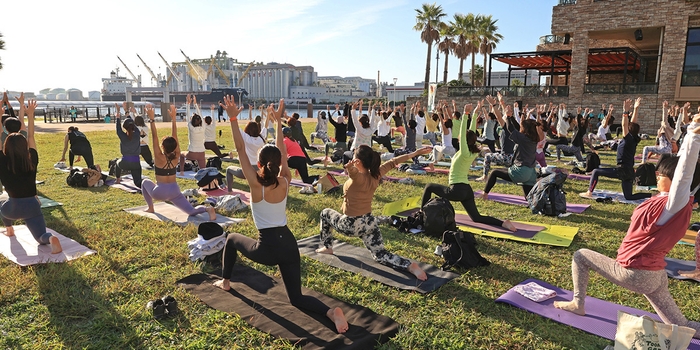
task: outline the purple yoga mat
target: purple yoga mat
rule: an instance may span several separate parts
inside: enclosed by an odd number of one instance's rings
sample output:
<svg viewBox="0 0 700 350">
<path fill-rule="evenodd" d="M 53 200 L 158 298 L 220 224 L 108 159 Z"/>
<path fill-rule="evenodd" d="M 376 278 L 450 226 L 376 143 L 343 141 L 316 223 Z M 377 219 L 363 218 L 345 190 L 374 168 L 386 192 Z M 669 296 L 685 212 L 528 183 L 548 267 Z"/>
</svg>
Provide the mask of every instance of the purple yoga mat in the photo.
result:
<svg viewBox="0 0 700 350">
<path fill-rule="evenodd" d="M 488 200 L 490 200 L 501 203 L 508 204 L 523 206 L 528 206 L 527 200 L 523 196 L 519 196 L 506 194 L 495 193 L 491 192 L 488 197 Z M 591 205 L 583 204 L 571 203 L 567 203 L 567 212 L 575 213 L 579 214 L 584 212 Z M 475 196 L 480 196 L 484 193 L 481 191 L 474 191 Z"/>
<path fill-rule="evenodd" d="M 579 174 L 569 173 L 567 177 L 568 178 L 574 180 L 586 181 L 590 181 L 591 178 L 590 175 Z"/>
<path fill-rule="evenodd" d="M 479 230 L 495 232 L 503 234 L 509 234 L 517 237 L 529 239 L 535 236 L 539 232 L 545 229 L 545 227 L 516 222 L 513 222 L 514 226 L 519 230 L 515 232 L 512 232 L 501 227 L 493 226 L 472 221 L 470 217 L 467 215 L 457 213 L 455 216 L 455 220 L 458 225 L 467 226 Z M 399 216 L 408 216 L 418 211 L 418 207 L 410 210 L 404 211 L 397 214 Z"/>
<path fill-rule="evenodd" d="M 534 279 L 529 279 L 519 284 L 526 284 L 530 282 L 534 282 L 546 288 L 556 291 L 557 296 L 540 303 L 534 302 L 515 292 L 512 288 L 495 301 L 509 304 L 566 325 L 574 327 L 595 335 L 611 340 L 615 339 L 617 320 L 617 311 L 621 310 L 634 315 L 647 315 L 660 322 L 659 316 L 648 312 L 590 297 L 586 297 L 585 305 L 586 309 L 586 316 L 580 316 L 570 312 L 554 308 L 553 301 L 568 301 L 573 299 L 573 292 L 553 286 L 545 282 Z M 700 349 L 700 339 L 693 338 L 688 349 Z"/>
</svg>

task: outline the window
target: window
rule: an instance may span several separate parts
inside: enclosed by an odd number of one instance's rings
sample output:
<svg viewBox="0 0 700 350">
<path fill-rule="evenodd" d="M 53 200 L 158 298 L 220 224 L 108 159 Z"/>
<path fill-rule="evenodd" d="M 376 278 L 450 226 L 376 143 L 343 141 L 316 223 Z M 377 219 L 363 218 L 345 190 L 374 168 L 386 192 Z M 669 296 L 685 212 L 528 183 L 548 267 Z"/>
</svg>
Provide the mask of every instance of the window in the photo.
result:
<svg viewBox="0 0 700 350">
<path fill-rule="evenodd" d="M 686 46 L 686 51 L 682 77 L 681 86 L 700 86 L 700 28 L 690 28 L 688 31 L 688 36 Z"/>
</svg>

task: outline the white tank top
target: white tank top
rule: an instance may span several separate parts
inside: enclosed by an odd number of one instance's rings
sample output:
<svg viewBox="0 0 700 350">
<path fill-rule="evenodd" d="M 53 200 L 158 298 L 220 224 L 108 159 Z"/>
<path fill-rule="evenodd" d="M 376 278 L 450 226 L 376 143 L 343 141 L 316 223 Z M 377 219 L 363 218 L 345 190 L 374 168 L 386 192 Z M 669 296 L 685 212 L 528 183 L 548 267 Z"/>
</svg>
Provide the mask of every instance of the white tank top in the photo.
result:
<svg viewBox="0 0 700 350">
<path fill-rule="evenodd" d="M 285 195 L 284 199 L 277 203 L 269 203 L 264 198 L 264 186 L 262 189 L 262 200 L 256 203 L 251 201 L 251 209 L 255 225 L 258 230 L 276 227 L 282 227 L 287 224 L 286 207 L 287 195 Z M 287 192 L 288 190 L 288 185 L 286 177 L 285 182 L 287 186 Z"/>
</svg>

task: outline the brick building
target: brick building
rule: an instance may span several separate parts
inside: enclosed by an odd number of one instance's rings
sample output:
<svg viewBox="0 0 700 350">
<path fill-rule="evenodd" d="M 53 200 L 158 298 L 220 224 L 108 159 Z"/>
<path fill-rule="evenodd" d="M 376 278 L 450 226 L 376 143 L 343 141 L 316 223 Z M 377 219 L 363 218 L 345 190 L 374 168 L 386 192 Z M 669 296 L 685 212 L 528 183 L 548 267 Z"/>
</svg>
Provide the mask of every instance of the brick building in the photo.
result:
<svg viewBox="0 0 700 350">
<path fill-rule="evenodd" d="M 485 95 L 501 91 L 511 101 L 515 100 L 532 105 L 551 102 L 565 102 L 571 107 L 580 105 L 598 110 L 603 103 L 613 103 L 620 115 L 623 100 L 640 96 L 643 100 L 640 116 L 642 132 L 653 132 L 658 126 L 663 100 L 681 105 L 689 100 L 695 108 L 700 100 L 700 1 L 686 0 L 559 0 L 552 13 L 552 35 L 543 36 L 535 52 L 495 54 L 490 58 L 509 64 L 509 70 L 538 70 L 541 78 L 539 86 L 519 87 L 503 86 L 440 88 L 437 93 L 437 99 L 456 100 L 460 103 L 473 102 Z"/>
</svg>

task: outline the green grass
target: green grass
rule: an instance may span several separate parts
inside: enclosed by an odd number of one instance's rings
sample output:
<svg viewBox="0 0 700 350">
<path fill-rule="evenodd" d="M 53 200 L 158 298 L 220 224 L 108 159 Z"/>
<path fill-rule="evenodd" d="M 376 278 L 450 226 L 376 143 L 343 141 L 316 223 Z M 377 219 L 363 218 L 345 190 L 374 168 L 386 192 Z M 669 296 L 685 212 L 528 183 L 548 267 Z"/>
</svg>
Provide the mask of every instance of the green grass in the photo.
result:
<svg viewBox="0 0 700 350">
<path fill-rule="evenodd" d="M 196 227 L 182 227 L 127 214 L 121 209 L 145 204 L 142 196 L 108 188 L 92 189 L 69 188 L 65 183 L 65 175 L 51 168 L 61 156 L 63 134 L 42 134 L 37 136 L 40 159 L 38 178 L 47 182 L 37 187 L 41 195 L 62 202 L 63 206 L 44 210 L 47 226 L 95 250 L 97 254 L 62 264 L 47 264 L 22 268 L 0 257 L 0 348 L 89 348 L 94 349 L 117 348 L 261 348 L 286 349 L 294 345 L 256 330 L 237 316 L 211 309 L 174 284 L 176 280 L 207 268 L 189 261 L 186 242 L 196 236 Z M 380 349 L 601 349 L 611 342 L 510 306 L 495 303 L 494 299 L 522 280 L 533 277 L 571 290 L 570 262 L 573 251 L 586 247 L 614 257 L 627 227 L 633 206 L 620 204 L 601 204 L 579 198 L 577 194 L 586 190 L 587 182 L 568 180 L 565 184 L 568 201 L 588 203 L 593 206 L 582 214 L 562 219 L 535 217 L 526 209 L 477 199 L 480 212 L 504 219 L 538 221 L 579 227 L 580 231 L 570 248 L 559 248 L 478 237 L 478 250 L 493 264 L 488 267 L 473 269 L 434 292 L 426 295 L 399 290 L 307 258 L 302 258 L 302 282 L 304 286 L 346 302 L 359 304 L 396 320 L 401 326 L 399 334 Z M 300 195 L 292 188 L 288 204 L 289 227 L 298 239 L 318 234 L 318 220 L 321 209 L 328 207 L 340 209 L 341 197 Z M 388 249 L 404 256 L 436 265 L 443 262 L 432 253 L 439 240 L 424 236 L 407 236 L 385 225 L 382 230 Z M 411 176 L 417 181 L 414 186 L 385 183 L 378 188 L 372 211 L 379 216 L 384 203 L 420 194 L 425 183 L 447 183 L 446 175 L 433 176 Z M 588 295 L 653 312 L 644 297 L 615 286 L 593 273 Z M 669 280 L 669 287 L 681 309 L 690 320 L 700 320 L 696 284 Z M 118 140 L 112 131 L 88 133 L 97 163 L 106 166 L 108 160 L 119 156 Z M 145 309 L 146 301 L 166 295 L 176 296 L 182 313 L 173 319 L 155 321 Z M 247 211 L 236 215 L 249 219 L 245 223 L 235 226 L 234 231 L 254 237 L 258 234 Z M 694 259 L 692 247 L 676 245 L 669 256 L 690 260 Z M 497 184 L 493 192 L 520 194 L 522 190 L 514 185 Z M 279 278 L 278 269 L 257 264 L 243 258 L 242 262 Z M 619 182 L 603 178 L 598 187 L 620 191 Z M 230 147 L 233 143 L 228 128 L 221 126 L 225 136 L 220 142 Z M 602 152 L 602 163 L 614 164 L 613 152 Z M 178 180 L 182 189 L 194 187 L 192 182 Z M 475 190 L 483 189 L 484 183 L 471 183 Z M 312 131 L 312 123 L 304 123 L 307 135 Z M 339 238 L 361 246 L 358 239 Z M 237 182 L 236 187 L 247 189 L 247 185 Z M 698 214 L 694 212 L 692 221 L 700 221 Z M 184 128 L 179 139 L 187 140 Z"/>
</svg>

